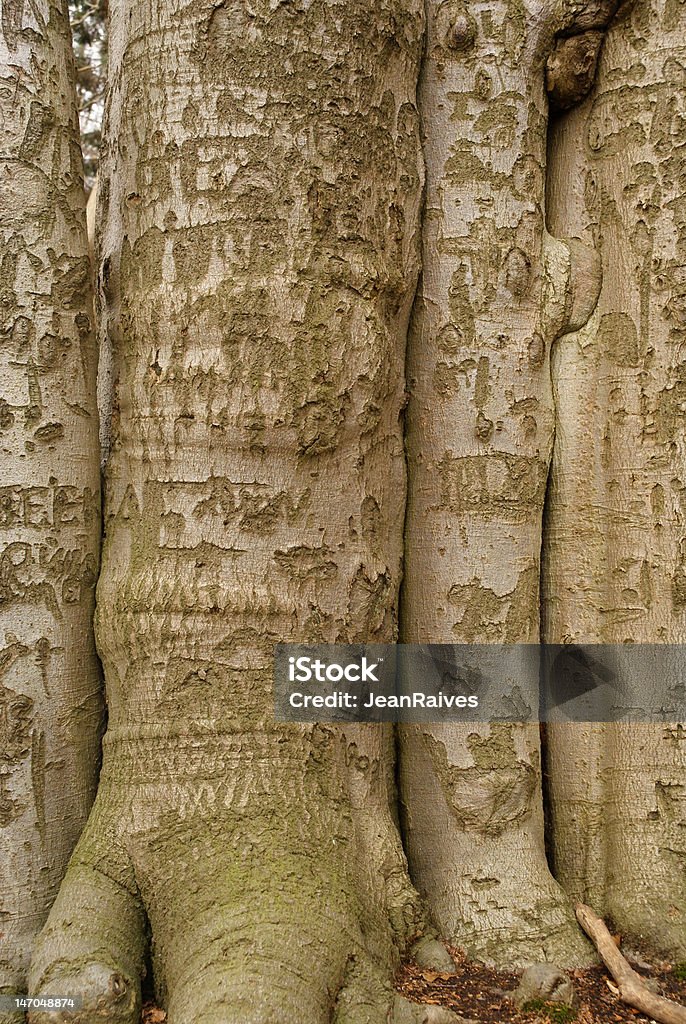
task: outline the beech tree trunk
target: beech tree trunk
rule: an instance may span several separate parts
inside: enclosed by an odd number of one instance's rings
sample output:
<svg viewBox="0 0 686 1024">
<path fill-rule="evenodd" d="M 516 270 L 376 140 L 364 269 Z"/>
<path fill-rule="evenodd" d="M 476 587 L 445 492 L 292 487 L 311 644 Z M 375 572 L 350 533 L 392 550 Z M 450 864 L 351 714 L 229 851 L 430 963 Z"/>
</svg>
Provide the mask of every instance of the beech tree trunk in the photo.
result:
<svg viewBox="0 0 686 1024">
<path fill-rule="evenodd" d="M 558 123 L 550 166 L 564 199 L 550 211 L 554 229 L 591 237 L 602 256 L 603 286 L 597 310 L 587 326 L 559 347 L 554 370 L 558 426 L 548 510 L 545 556 L 546 639 L 555 642 L 681 644 L 686 640 L 686 590 L 684 586 L 684 395 L 686 391 L 684 288 L 686 169 L 682 154 L 686 136 L 684 117 L 684 12 L 669 2 L 634 5 L 616 18 L 605 44 L 596 87 L 585 104 Z M 612 917 L 617 927 L 680 959 L 686 952 L 686 732 L 677 722 L 670 726 L 556 726 L 550 730 L 550 787 L 552 832 L 556 873 L 570 893 Z M 626 681 L 633 684 L 631 647 L 620 661 Z M 579 183 L 573 190 L 562 181 Z"/>
<path fill-rule="evenodd" d="M 558 336 L 584 323 L 594 307 L 600 283 L 596 255 L 579 242 L 554 239 L 545 229 L 547 107 L 546 80 L 558 103 L 572 103 L 587 86 L 588 61 L 580 78 L 575 47 L 597 47 L 612 5 L 588 5 L 580 15 L 562 5 L 491 3 L 481 11 L 431 1 L 420 97 L 427 175 L 422 281 L 414 313 L 408 352 L 408 435 L 409 483 L 402 639 L 407 642 L 480 643 L 537 643 L 539 639 L 539 584 L 542 517 L 554 432 L 554 410 L 550 376 L 550 352 Z M 589 957 L 567 899 L 551 875 L 545 858 L 538 727 L 505 725 L 412 727 L 401 729 L 401 785 L 406 841 L 412 872 L 444 935 L 477 956 L 510 964 L 549 959 L 571 965 Z"/>
<path fill-rule="evenodd" d="M 0 5 L 0 449 L 2 456 L 0 510 L 0 992 L 24 992 L 32 944 L 47 915 L 94 796 L 102 705 L 92 623 L 100 534 L 97 409 L 95 399 L 96 362 L 82 172 L 67 5 L 61 2 L 4 0 Z"/>
<path fill-rule="evenodd" d="M 223 4 L 117 0 L 111 7 L 110 60 L 112 69 L 101 180 L 100 286 L 113 353 L 114 404 L 95 632 L 106 675 L 109 719 L 98 798 L 33 961 L 32 991 L 83 993 L 83 1024 L 101 1008 L 107 1020 L 134 1022 L 139 1015 L 146 918 L 151 928 L 156 989 L 172 1024 L 293 1021 L 379 1024 L 388 1021 L 399 952 L 423 927 L 392 812 L 392 736 L 389 730 L 283 726 L 273 723 L 272 651 L 275 641 L 393 641 L 396 636 L 405 482 L 402 422 L 406 328 L 417 276 L 422 171 L 415 92 L 423 35 L 420 0 Z"/>
<path fill-rule="evenodd" d="M 429 1 L 416 0 L 111 1 L 109 93 L 99 199 L 99 298 L 113 394 L 96 636 L 106 675 L 109 723 L 97 800 L 32 959 L 31 991 L 84 997 L 72 1024 L 137 1024 L 150 937 L 156 993 L 172 1024 L 401 1024 L 416 1013 L 393 996 L 392 977 L 402 951 L 429 929 L 408 872 L 396 819 L 392 731 L 383 727 L 280 726 L 273 721 L 272 652 L 276 642 L 487 642 L 682 639 L 681 439 L 681 81 L 679 8 L 636 5 L 616 22 L 595 98 L 557 125 L 549 162 L 548 103 L 568 109 L 587 92 L 614 2 Z M 551 728 L 548 749 L 556 881 L 546 862 L 539 729 L 505 724 L 400 729 L 401 815 L 413 879 L 443 935 L 479 957 L 511 966 L 545 960 L 577 965 L 592 954 L 575 921 L 568 895 L 585 898 L 627 930 L 672 951 L 684 949 L 683 742 L 679 729 Z M 424 269 L 409 330 L 405 437 L 405 348 L 421 255 Z M 60 1015 L 36 1012 L 31 1024 L 55 1024 Z"/>
</svg>

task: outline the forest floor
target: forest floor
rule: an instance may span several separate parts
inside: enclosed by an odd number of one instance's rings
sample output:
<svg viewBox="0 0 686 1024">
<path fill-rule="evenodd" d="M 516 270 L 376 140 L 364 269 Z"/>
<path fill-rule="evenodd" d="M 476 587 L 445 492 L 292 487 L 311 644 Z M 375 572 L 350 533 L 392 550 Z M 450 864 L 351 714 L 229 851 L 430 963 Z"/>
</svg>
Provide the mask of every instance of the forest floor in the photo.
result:
<svg viewBox="0 0 686 1024">
<path fill-rule="evenodd" d="M 412 1001 L 446 1006 L 465 1018 L 484 1024 L 566 1024 L 571 1021 L 580 1024 L 648 1024 L 652 1019 L 623 1004 L 610 975 L 602 965 L 567 972 L 577 993 L 578 1005 L 573 1009 L 559 1004 L 549 1003 L 519 1012 L 505 993 L 517 987 L 521 972 L 497 971 L 473 960 L 468 960 L 460 950 L 449 949 L 456 965 L 455 973 L 439 973 L 408 963 L 403 966 L 396 981 L 396 988 Z M 650 959 L 645 954 L 633 955 L 624 951 L 637 973 L 658 981 L 661 994 L 686 1005 L 686 964 L 675 968 L 670 964 Z"/>
<path fill-rule="evenodd" d="M 517 987 L 520 972 L 496 971 L 477 961 L 469 960 L 458 949 L 449 949 L 456 965 L 454 973 L 432 971 L 409 962 L 402 967 L 396 980 L 396 988 L 413 1002 L 445 1006 L 468 1020 L 484 1024 L 605 1024 L 650 1024 L 651 1018 L 621 1003 L 611 977 L 601 965 L 568 972 L 577 992 L 578 1006 L 574 1009 L 550 1003 L 519 1012 L 504 993 Z M 624 952 L 638 974 L 657 980 L 662 995 L 686 1005 L 686 965 L 674 966 L 654 959 L 644 953 Z M 165 1024 L 167 1014 L 148 1002 L 143 1009 L 142 1024 Z"/>
</svg>

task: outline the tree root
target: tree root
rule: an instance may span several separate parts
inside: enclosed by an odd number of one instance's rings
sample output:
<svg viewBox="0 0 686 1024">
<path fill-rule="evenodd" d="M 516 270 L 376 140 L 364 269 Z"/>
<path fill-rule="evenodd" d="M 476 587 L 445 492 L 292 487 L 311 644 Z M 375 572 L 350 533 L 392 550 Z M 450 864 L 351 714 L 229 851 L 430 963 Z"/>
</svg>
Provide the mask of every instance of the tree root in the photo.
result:
<svg viewBox="0 0 686 1024">
<path fill-rule="evenodd" d="M 30 979 L 32 994 L 70 994 L 82 999 L 82 1010 L 65 1016 L 32 1011 L 29 1024 L 96 1024 L 138 1024 L 148 926 L 152 934 L 152 957 L 156 994 L 171 1024 L 281 1024 L 389 1024 L 396 999 L 392 982 L 404 945 L 423 931 L 419 902 L 407 876 L 401 848 L 390 814 L 377 813 L 374 833 L 358 822 L 363 783 L 348 741 L 332 730 L 275 730 L 268 732 L 213 733 L 182 739 L 152 730 L 109 732 L 97 802 L 35 953 Z M 365 775 L 379 776 L 372 764 Z"/>
</svg>

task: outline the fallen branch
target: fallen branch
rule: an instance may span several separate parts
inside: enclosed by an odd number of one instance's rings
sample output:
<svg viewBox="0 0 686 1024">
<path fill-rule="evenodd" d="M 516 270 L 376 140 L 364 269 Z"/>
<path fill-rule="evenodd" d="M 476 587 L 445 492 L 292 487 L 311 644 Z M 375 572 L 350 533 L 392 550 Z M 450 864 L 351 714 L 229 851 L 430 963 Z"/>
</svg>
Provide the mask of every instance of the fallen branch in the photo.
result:
<svg viewBox="0 0 686 1024">
<path fill-rule="evenodd" d="M 612 975 L 619 989 L 619 997 L 625 1003 L 641 1011 L 662 1024 L 686 1024 L 686 1008 L 669 999 L 652 993 L 646 986 L 642 978 L 631 967 L 617 947 L 603 920 L 599 917 L 586 905 L 578 904 L 576 908 L 576 917 L 583 929 L 595 945 L 601 958 Z"/>
</svg>

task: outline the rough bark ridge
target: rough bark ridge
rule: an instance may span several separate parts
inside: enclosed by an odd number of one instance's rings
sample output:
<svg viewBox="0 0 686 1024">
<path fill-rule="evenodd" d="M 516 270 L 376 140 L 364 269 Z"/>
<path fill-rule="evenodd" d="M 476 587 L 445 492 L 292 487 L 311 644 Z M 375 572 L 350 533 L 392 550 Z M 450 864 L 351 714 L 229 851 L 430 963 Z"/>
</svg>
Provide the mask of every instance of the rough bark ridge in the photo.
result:
<svg viewBox="0 0 686 1024">
<path fill-rule="evenodd" d="M 422 179 L 415 92 L 424 23 L 420 0 L 344 0 L 218 4 L 119 0 L 111 8 L 111 82 L 103 176 L 100 286 L 114 352 L 115 400 L 106 499 L 106 529 L 96 625 L 111 715 L 97 802 L 42 938 L 32 969 L 33 991 L 83 991 L 87 1024 L 100 1009 L 108 1021 L 137 1020 L 146 915 L 151 925 L 156 985 L 172 1024 L 289 1021 L 380 1024 L 389 1020 L 390 979 L 400 948 L 422 924 L 391 811 L 392 773 L 389 731 L 286 727 L 273 724 L 271 653 L 276 641 L 393 641 L 401 559 L 405 470 L 401 421 L 405 335 L 418 267 L 418 217 Z"/>
<path fill-rule="evenodd" d="M 683 643 L 686 638 L 684 431 L 686 308 L 686 190 L 684 88 L 686 81 L 685 14 L 682 5 L 654 0 L 621 12 L 610 31 L 601 61 L 597 86 L 585 105 L 558 124 L 551 155 L 554 194 L 562 199 L 551 206 L 552 228 L 592 238 L 602 255 L 603 287 L 597 310 L 585 329 L 560 345 L 554 368 L 558 422 L 548 513 L 544 571 L 546 639 L 556 642 Z M 667 727 L 628 726 L 558 727 L 550 730 L 552 830 L 556 870 L 568 891 L 613 918 L 617 926 L 680 958 L 686 954 L 686 732 L 677 724 Z M 631 651 L 628 647 L 617 668 L 633 686 Z"/>
<path fill-rule="evenodd" d="M 573 101 L 574 67 L 562 74 L 561 38 L 601 29 L 615 8 L 612 4 L 579 6 L 510 1 L 467 4 L 429 2 L 428 43 L 419 94 L 428 187 L 423 232 L 423 275 L 413 318 L 408 353 L 408 436 L 409 481 L 402 639 L 407 642 L 538 642 L 541 522 L 554 430 L 549 352 L 557 337 L 587 321 L 601 285 L 596 257 L 579 242 L 566 243 L 547 234 L 544 223 L 547 109 L 544 66 L 555 50 L 558 102 Z M 544 850 L 538 729 L 507 725 L 467 730 L 455 726 L 401 729 L 401 789 L 408 854 L 414 879 L 430 904 L 442 933 L 480 957 L 512 963 L 546 959 L 572 964 L 589 956 L 566 898 L 549 873 Z"/>
<path fill-rule="evenodd" d="M 91 623 L 100 538 L 99 485 L 95 383 L 96 359 L 73 63 L 66 3 L 38 0 L 30 6 L 15 0 L 0 3 L 0 371 L 4 388 L 0 397 L 0 446 L 3 476 L 0 488 L 0 937 L 0 991 L 24 992 L 32 943 L 46 916 L 94 797 L 102 705 Z"/>
</svg>

